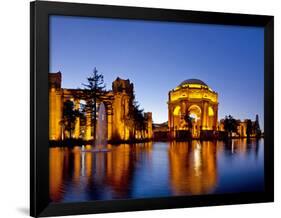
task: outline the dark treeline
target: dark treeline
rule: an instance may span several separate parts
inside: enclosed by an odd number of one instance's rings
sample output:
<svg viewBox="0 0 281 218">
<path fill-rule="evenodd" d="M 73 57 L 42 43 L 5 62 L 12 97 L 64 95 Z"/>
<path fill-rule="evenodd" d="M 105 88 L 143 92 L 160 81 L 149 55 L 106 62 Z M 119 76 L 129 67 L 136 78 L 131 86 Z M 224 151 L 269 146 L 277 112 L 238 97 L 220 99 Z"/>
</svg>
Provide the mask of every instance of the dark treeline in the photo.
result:
<svg viewBox="0 0 281 218">
<path fill-rule="evenodd" d="M 225 133 L 226 131 L 226 136 L 227 138 L 231 138 L 233 136 L 233 132 L 234 133 L 238 134 L 238 129 L 239 123 L 240 121 L 235 119 L 233 116 L 229 115 L 227 116 L 226 116 L 223 122 Z M 262 134 L 259 123 L 258 116 L 256 116 L 256 120 L 253 122 L 249 119 L 246 120 L 246 137 L 248 138 L 253 137 L 257 137 L 257 138 L 261 137 Z"/>
</svg>

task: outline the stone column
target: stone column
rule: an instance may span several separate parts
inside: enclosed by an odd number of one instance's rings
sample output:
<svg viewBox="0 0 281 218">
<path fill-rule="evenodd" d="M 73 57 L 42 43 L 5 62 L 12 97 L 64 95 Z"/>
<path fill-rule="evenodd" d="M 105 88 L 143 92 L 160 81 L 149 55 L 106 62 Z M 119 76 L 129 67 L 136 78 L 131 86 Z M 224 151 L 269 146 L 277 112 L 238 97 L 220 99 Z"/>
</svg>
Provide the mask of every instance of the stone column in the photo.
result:
<svg viewBox="0 0 281 218">
<path fill-rule="evenodd" d="M 148 138 L 151 139 L 153 135 L 152 124 L 152 112 L 148 112 Z"/>
<path fill-rule="evenodd" d="M 113 119 L 112 130 L 112 138 L 114 138 L 114 140 L 120 140 L 121 138 L 121 133 L 123 128 L 122 125 L 121 121 L 122 117 L 121 106 L 122 108 L 121 99 L 121 95 L 119 93 L 115 93 L 113 104 L 113 114 L 112 121 Z"/>
<path fill-rule="evenodd" d="M 63 106 L 62 99 L 62 93 L 61 89 L 51 88 L 49 91 L 49 139 L 52 140 L 61 140 L 62 132 L 62 127 L 60 123 L 60 122 L 62 119 L 62 110 Z"/>
<path fill-rule="evenodd" d="M 171 125 L 171 106 L 168 102 L 168 126 L 169 136 L 171 137 L 172 136 L 171 133 L 172 126 Z"/>
<path fill-rule="evenodd" d="M 80 134 L 80 117 L 76 117 L 74 132 L 74 138 L 77 139 L 79 138 Z M 75 110 L 79 110 L 80 108 L 80 100 L 78 99 L 77 98 L 74 102 L 74 108 Z"/>
<path fill-rule="evenodd" d="M 218 130 L 218 105 L 217 103 L 214 107 L 214 120 L 213 124 L 215 128 L 215 130 Z"/>
<path fill-rule="evenodd" d="M 90 112 L 86 112 L 86 123 L 85 128 L 86 126 L 85 131 L 85 140 L 90 140 L 92 139 L 91 132 L 92 129 L 91 124 L 91 114 Z"/>
<path fill-rule="evenodd" d="M 145 138 L 150 139 L 151 139 L 153 134 L 152 129 L 152 112 L 147 112 L 144 114 L 147 121 L 146 131 L 145 134 Z"/>
<path fill-rule="evenodd" d="M 126 95 L 125 102 L 125 113 L 124 115 L 125 117 L 124 121 L 128 118 L 129 114 L 129 110 L 130 106 L 129 104 L 130 100 L 130 96 Z M 124 124 L 125 128 L 125 140 L 129 140 L 130 138 L 130 128 L 125 121 Z"/>
<path fill-rule="evenodd" d="M 208 106 L 207 102 L 203 102 L 203 106 L 202 117 L 203 118 L 202 122 L 203 120 L 202 125 L 202 129 L 205 130 L 207 129 L 208 117 Z"/>
<path fill-rule="evenodd" d="M 109 109 L 108 107 L 107 112 L 107 127 L 108 137 L 107 135 L 108 140 L 112 140 L 112 109 Z"/>
<path fill-rule="evenodd" d="M 114 123 L 112 133 L 114 137 L 115 140 L 128 140 L 129 138 L 129 128 L 126 124 L 126 121 L 129 109 L 129 97 L 126 93 L 122 92 L 123 93 L 116 93 L 115 96 L 113 104 L 113 121 Z"/>
</svg>

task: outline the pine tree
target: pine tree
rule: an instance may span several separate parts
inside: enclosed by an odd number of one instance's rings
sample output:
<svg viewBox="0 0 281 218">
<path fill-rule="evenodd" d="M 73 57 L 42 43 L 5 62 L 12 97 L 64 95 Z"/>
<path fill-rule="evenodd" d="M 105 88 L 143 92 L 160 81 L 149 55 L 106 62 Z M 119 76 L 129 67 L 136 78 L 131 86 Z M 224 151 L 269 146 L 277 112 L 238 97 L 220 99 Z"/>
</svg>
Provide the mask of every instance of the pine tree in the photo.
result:
<svg viewBox="0 0 281 218">
<path fill-rule="evenodd" d="M 227 133 L 228 137 L 232 137 L 232 133 L 235 132 L 237 132 L 238 123 L 236 119 L 235 119 L 230 115 L 228 116 L 226 116 L 224 120 L 224 128 Z"/>
<path fill-rule="evenodd" d="M 106 91 L 105 90 L 104 78 L 102 74 L 98 73 L 98 71 L 95 67 L 91 76 L 87 78 L 87 83 L 85 84 L 81 84 L 84 86 L 85 90 L 84 98 L 86 102 L 84 106 L 84 110 L 86 113 L 90 113 L 92 118 L 93 132 L 94 138 L 96 134 L 97 110 L 97 102 L 102 100 L 101 99 L 103 95 L 104 95 Z"/>
<path fill-rule="evenodd" d="M 256 115 L 256 119 L 254 123 L 254 126 L 255 136 L 259 138 L 260 136 L 261 138 L 261 131 L 259 123 L 259 118 L 257 113 Z"/>
</svg>

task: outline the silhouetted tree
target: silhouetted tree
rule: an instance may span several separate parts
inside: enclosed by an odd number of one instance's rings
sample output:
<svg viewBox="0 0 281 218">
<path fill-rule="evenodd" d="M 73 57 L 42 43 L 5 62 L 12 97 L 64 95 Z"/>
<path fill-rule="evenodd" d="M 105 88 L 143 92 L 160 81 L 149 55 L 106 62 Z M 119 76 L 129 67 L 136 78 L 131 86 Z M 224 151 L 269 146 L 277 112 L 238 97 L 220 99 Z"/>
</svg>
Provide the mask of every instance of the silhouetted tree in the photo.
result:
<svg viewBox="0 0 281 218">
<path fill-rule="evenodd" d="M 73 131 L 75 127 L 76 119 L 79 115 L 80 117 L 80 112 L 78 109 L 74 109 L 74 104 L 72 101 L 68 100 L 64 102 L 63 107 L 63 118 L 60 122 L 64 129 L 69 132 L 69 138 L 72 138 L 72 131 Z"/>
<path fill-rule="evenodd" d="M 86 84 L 82 84 L 85 88 L 84 96 L 86 103 L 84 106 L 84 112 L 89 113 L 90 113 L 92 118 L 93 132 L 94 138 L 96 134 L 97 110 L 97 103 L 102 97 L 105 93 L 105 89 L 104 78 L 102 74 L 98 73 L 98 71 L 95 67 L 91 76 L 87 78 L 87 82 Z"/>
<path fill-rule="evenodd" d="M 249 119 L 247 119 L 246 122 L 246 132 L 247 138 L 249 138 L 253 132 L 253 125 L 251 120 Z"/>
<path fill-rule="evenodd" d="M 236 119 L 235 119 L 230 115 L 229 115 L 225 117 L 224 122 L 224 128 L 227 133 L 227 136 L 230 137 L 231 137 L 233 132 L 237 132 L 238 123 Z"/>
<path fill-rule="evenodd" d="M 140 109 L 140 104 L 136 100 L 134 92 L 130 99 L 129 106 L 129 112 L 126 118 L 125 119 L 126 125 L 129 126 L 132 131 L 131 139 L 135 139 L 136 135 L 136 131 L 140 131 L 141 133 L 141 137 L 143 137 L 143 131 L 145 130 L 146 126 L 146 120 L 144 116 L 144 109 Z"/>
<path fill-rule="evenodd" d="M 139 103 L 135 100 L 133 103 L 133 112 L 134 126 L 135 130 L 137 130 L 141 132 L 141 137 L 143 137 L 142 133 L 145 128 L 145 120 L 143 111 L 145 110 L 141 109 L 140 110 L 140 106 Z"/>
<path fill-rule="evenodd" d="M 191 114 L 186 114 L 184 117 L 184 119 L 187 124 L 187 126 L 189 131 L 190 137 L 192 135 L 192 131 L 194 118 L 189 115 Z"/>
<path fill-rule="evenodd" d="M 253 128 L 255 133 L 256 137 L 259 137 L 257 138 L 261 137 L 261 131 L 259 123 L 259 118 L 257 114 L 256 116 L 256 120 L 255 120 Z"/>
</svg>

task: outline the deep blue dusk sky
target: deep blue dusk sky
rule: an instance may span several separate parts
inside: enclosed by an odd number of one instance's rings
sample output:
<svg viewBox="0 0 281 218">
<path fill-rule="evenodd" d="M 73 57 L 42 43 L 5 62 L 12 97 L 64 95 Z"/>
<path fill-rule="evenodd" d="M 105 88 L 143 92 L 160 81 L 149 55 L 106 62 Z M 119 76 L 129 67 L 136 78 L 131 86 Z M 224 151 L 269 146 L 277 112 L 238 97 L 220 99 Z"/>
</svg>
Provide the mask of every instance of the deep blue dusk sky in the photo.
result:
<svg viewBox="0 0 281 218">
<path fill-rule="evenodd" d="M 250 118 L 255 120 L 255 115 L 259 113 L 261 126 L 263 130 L 264 100 L 263 72 L 264 68 L 263 53 L 263 28 L 219 25 L 193 24 L 166 22 L 124 20 L 117 20 L 98 18 L 92 18 L 57 16 L 51 16 L 50 21 L 50 72 L 62 71 L 62 88 L 82 88 L 81 83 L 86 83 L 86 77 L 90 75 L 95 66 L 101 74 L 103 73 L 107 89 L 111 89 L 112 82 L 118 76 L 124 79 L 129 79 L 133 82 L 137 99 L 144 110 L 153 112 L 153 121 L 157 123 L 168 121 L 167 103 L 169 90 L 173 89 L 184 80 L 192 78 L 201 79 L 219 94 L 219 120 L 229 113 L 238 119 Z"/>
</svg>

